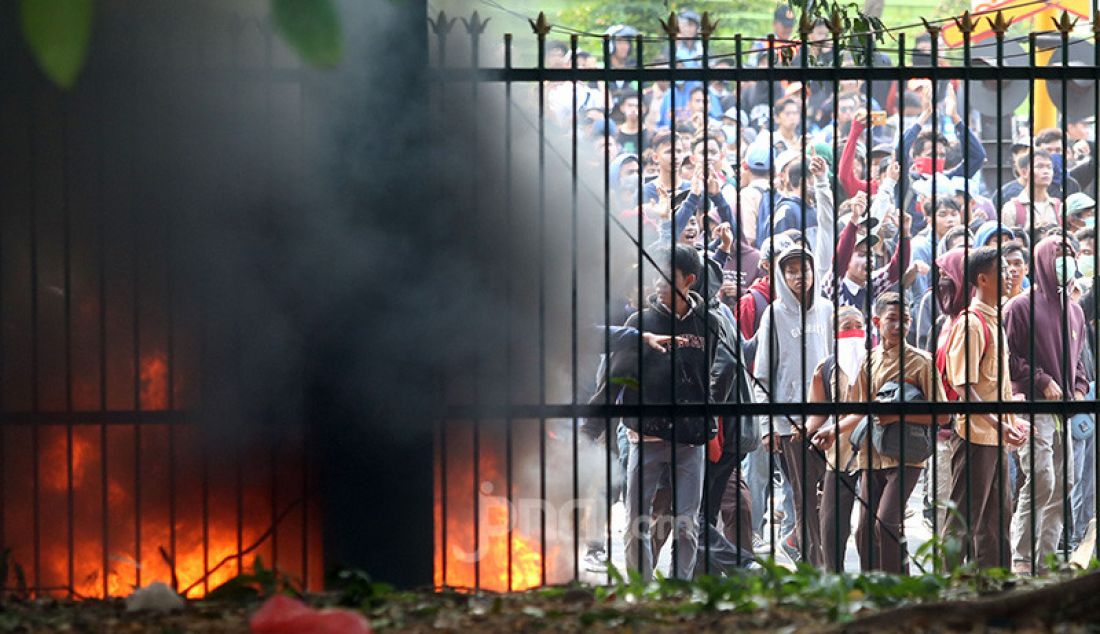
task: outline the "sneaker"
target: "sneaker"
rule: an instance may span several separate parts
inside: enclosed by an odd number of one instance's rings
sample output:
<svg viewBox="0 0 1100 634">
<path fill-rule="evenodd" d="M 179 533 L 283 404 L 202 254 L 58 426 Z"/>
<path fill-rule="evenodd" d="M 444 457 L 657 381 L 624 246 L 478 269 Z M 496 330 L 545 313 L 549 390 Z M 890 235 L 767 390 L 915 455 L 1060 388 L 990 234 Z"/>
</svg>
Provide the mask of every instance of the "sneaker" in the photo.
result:
<svg viewBox="0 0 1100 634">
<path fill-rule="evenodd" d="M 790 558 L 792 562 L 796 563 L 801 560 L 801 554 L 796 540 L 794 534 L 790 534 L 780 543 L 785 554 Z"/>
<path fill-rule="evenodd" d="M 587 571 L 595 573 L 606 573 L 608 560 L 606 552 L 603 548 L 594 548 L 589 548 L 584 558 L 585 568 Z"/>
</svg>

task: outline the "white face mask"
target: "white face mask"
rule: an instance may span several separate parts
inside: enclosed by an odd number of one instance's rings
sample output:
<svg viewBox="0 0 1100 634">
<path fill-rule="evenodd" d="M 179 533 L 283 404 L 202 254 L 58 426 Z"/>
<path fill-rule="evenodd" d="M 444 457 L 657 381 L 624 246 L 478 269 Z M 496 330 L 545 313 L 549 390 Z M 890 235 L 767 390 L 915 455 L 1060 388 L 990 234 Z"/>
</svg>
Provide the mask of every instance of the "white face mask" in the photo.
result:
<svg viewBox="0 0 1100 634">
<path fill-rule="evenodd" d="M 1054 262 L 1054 266 L 1056 278 L 1063 287 L 1068 285 L 1076 276 L 1077 271 L 1076 260 L 1072 256 L 1064 255 L 1057 258 Z"/>
<path fill-rule="evenodd" d="M 1093 255 L 1082 255 L 1077 258 L 1077 268 L 1081 275 L 1086 278 L 1091 278 L 1094 276 L 1095 266 L 1095 260 Z"/>
<path fill-rule="evenodd" d="M 837 340 L 837 364 L 847 377 L 849 381 L 854 381 L 860 370 L 866 356 L 866 345 L 865 336 L 861 330 L 859 336 L 842 337 Z"/>
</svg>

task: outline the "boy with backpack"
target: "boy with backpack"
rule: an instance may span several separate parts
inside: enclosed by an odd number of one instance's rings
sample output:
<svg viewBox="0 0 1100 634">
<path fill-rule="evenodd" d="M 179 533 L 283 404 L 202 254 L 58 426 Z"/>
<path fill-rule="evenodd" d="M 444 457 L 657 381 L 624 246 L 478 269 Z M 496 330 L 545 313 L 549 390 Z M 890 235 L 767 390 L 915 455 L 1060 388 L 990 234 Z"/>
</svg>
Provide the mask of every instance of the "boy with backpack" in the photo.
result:
<svg viewBox="0 0 1100 634">
<path fill-rule="evenodd" d="M 897 574 L 906 574 L 908 566 L 903 530 L 904 509 L 931 451 L 931 425 L 935 424 L 935 417 L 927 414 L 907 414 L 903 417 L 893 414 L 872 416 L 856 447 L 859 468 L 861 472 L 860 489 L 862 516 L 856 535 L 863 571 L 880 570 Z M 933 382 L 933 363 L 930 354 L 902 342 L 908 319 L 904 302 L 897 292 L 889 291 L 876 298 L 873 323 L 880 335 L 879 343 L 870 351 L 870 363 L 862 365 L 851 389 L 849 401 L 856 402 L 871 400 L 911 402 L 943 398 L 942 386 Z M 856 431 L 853 436 L 861 435 L 857 427 L 865 417 L 861 412 L 845 416 L 838 425 L 827 425 L 816 433 L 814 440 L 819 447 L 829 449 L 841 433 Z M 905 438 L 901 453 L 895 443 L 899 437 Z M 899 400 L 896 395 L 905 392 Z"/>
<path fill-rule="evenodd" d="M 963 536 L 963 556 L 984 568 L 1006 565 L 1008 556 L 1008 535 L 1011 506 L 1007 473 L 1008 447 L 1021 445 L 1027 436 L 1011 414 L 982 414 L 956 415 L 954 432 L 948 442 L 951 452 L 951 499 L 958 512 L 948 515 L 944 524 L 944 535 Z M 951 324 L 946 344 L 937 351 L 937 363 L 942 364 L 941 375 L 947 384 L 949 400 L 986 402 L 1012 399 L 1011 383 L 1008 376 L 1008 351 L 999 317 L 998 268 L 1000 257 L 995 246 L 983 246 L 971 251 L 967 260 L 968 282 L 976 291 L 971 303 Z"/>
</svg>

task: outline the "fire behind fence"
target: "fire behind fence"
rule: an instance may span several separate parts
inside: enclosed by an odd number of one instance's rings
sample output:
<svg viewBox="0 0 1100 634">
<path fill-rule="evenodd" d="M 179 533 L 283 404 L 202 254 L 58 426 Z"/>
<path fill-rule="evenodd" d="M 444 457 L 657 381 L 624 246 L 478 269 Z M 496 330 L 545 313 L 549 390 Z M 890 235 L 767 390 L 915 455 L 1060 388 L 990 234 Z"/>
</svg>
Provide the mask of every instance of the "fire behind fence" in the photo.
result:
<svg viewBox="0 0 1100 634">
<path fill-rule="evenodd" d="M 965 561 L 1035 574 L 1057 559 L 1092 555 L 1096 496 L 1096 283 L 1095 218 L 1099 48 L 1094 34 L 1066 16 L 1023 37 L 1011 37 L 1003 15 L 965 15 L 951 26 L 959 45 L 945 46 L 942 21 L 885 42 L 840 33 L 839 22 L 776 15 L 777 36 L 717 38 L 709 15 L 672 15 L 655 38 L 619 24 L 601 36 L 532 19 L 532 65 L 513 65 L 513 36 L 487 45 L 481 17 L 429 19 L 434 53 L 432 108 L 444 126 L 472 112 L 452 194 L 475 227 L 501 231 L 502 271 L 487 283 L 504 297 L 479 357 L 449 382 L 451 396 L 436 435 L 435 582 L 439 586 L 512 590 L 577 579 L 602 583 L 617 569 L 678 576 L 727 573 L 764 555 L 839 570 L 939 570 Z M 970 37 L 988 19 L 988 37 Z"/>
<path fill-rule="evenodd" d="M 200 597 L 260 559 L 301 587 L 319 590 L 323 573 L 319 500 L 304 427 L 259 424 L 228 414 L 210 425 L 212 398 L 205 389 L 226 378 L 225 361 L 206 348 L 212 299 L 196 291 L 193 245 L 195 219 L 211 209 L 223 214 L 272 191 L 271 162 L 254 160 L 258 147 L 294 159 L 304 148 L 295 133 L 305 130 L 305 73 L 287 52 L 277 48 L 269 25 L 237 16 L 208 30 L 206 21 L 182 20 L 159 9 L 140 13 L 131 7 L 98 12 L 95 50 L 76 88 L 59 92 L 36 71 L 14 26 L 18 19 L 4 20 L 4 93 L 0 101 L 0 157 L 6 173 L 0 192 L 0 539 L 5 593 L 81 597 L 123 596 L 154 581 L 168 582 L 188 597 Z M 223 198 L 210 205 L 203 189 L 216 187 Z M 225 52 L 225 57 L 201 58 L 200 51 Z"/>
</svg>

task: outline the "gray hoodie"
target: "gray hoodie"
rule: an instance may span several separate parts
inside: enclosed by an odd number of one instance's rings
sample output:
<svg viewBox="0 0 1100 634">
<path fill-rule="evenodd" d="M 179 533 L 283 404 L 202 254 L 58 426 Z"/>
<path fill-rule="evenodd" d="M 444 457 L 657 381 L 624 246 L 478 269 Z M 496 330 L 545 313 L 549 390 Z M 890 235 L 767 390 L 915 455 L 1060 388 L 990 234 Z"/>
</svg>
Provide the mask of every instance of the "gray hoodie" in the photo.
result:
<svg viewBox="0 0 1100 634">
<path fill-rule="evenodd" d="M 775 285 L 777 299 L 765 309 L 758 329 L 754 374 L 759 383 L 754 385 L 754 401 L 760 403 L 803 402 L 808 395 L 814 369 L 819 362 L 833 352 L 833 305 L 822 296 L 820 288 L 821 275 L 815 273 L 810 297 L 810 304 L 805 310 L 805 332 L 803 332 L 803 308 L 781 276 L 781 267 L 777 265 Z M 800 254 L 814 262 L 814 254 L 800 246 L 791 246 L 776 259 L 777 264 Z M 787 416 L 773 416 L 774 430 L 779 435 L 789 435 L 793 432 Z M 768 433 L 767 417 L 763 417 L 761 427 L 763 432 Z M 789 417 L 801 424 L 801 416 Z M 763 345 L 770 339 L 770 345 Z"/>
</svg>

